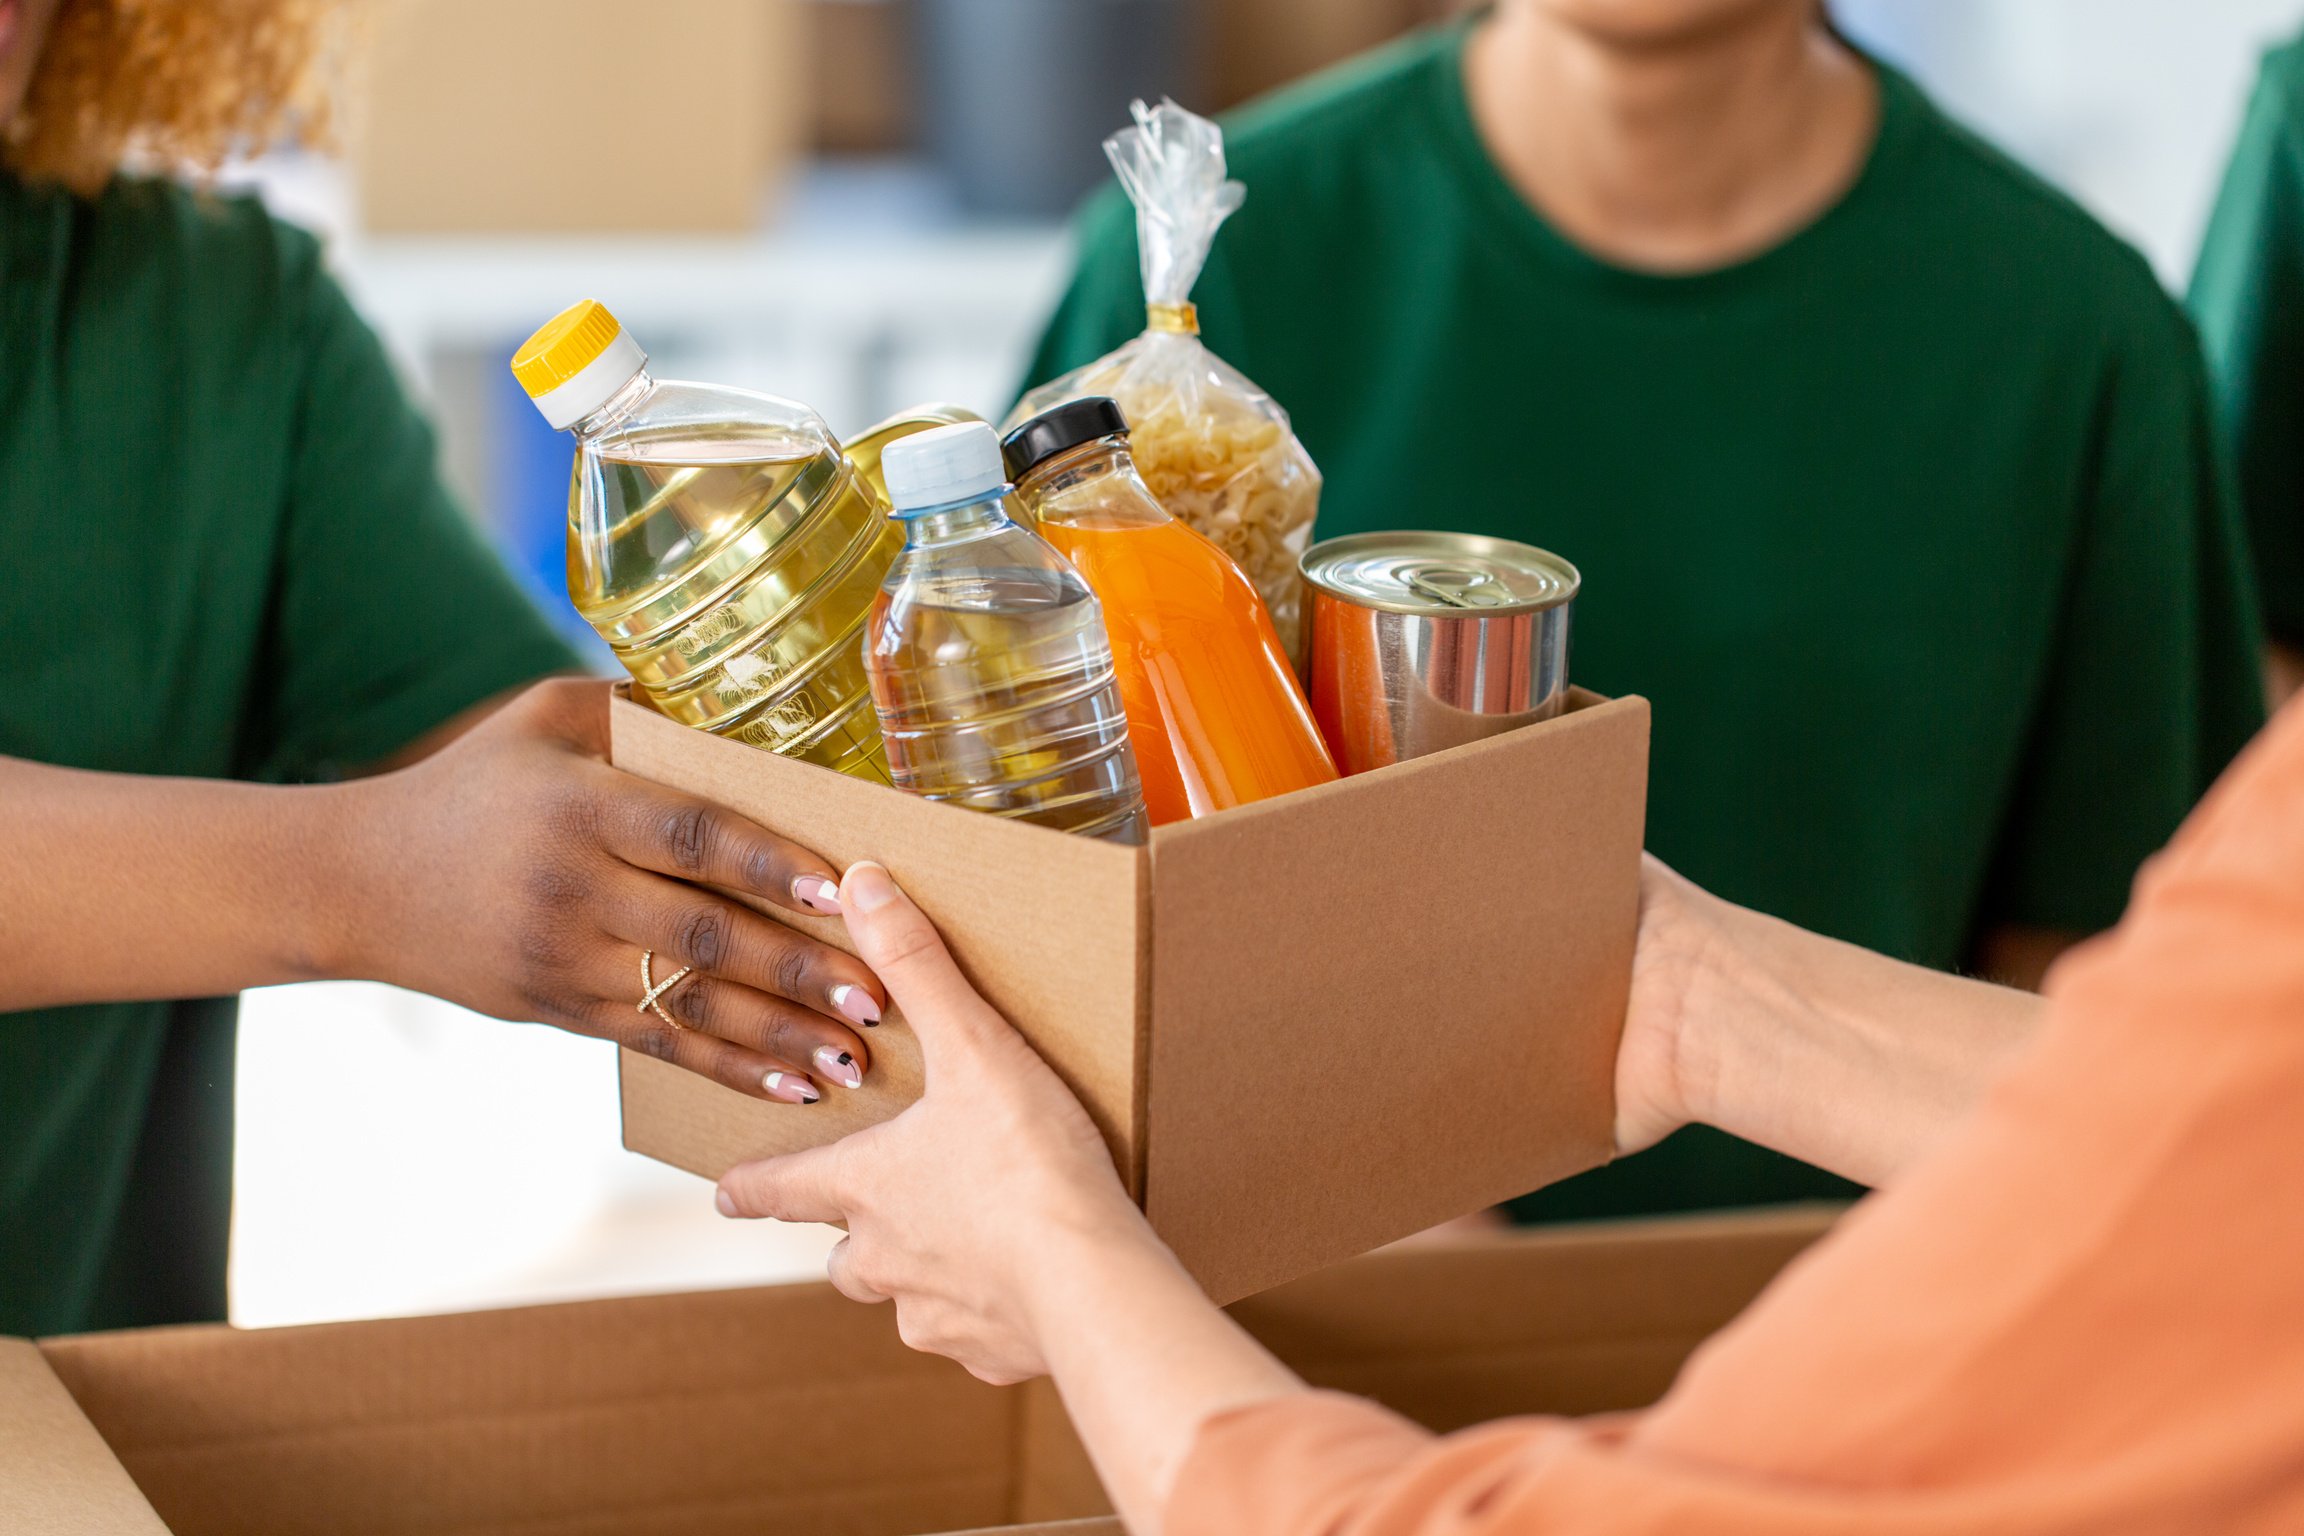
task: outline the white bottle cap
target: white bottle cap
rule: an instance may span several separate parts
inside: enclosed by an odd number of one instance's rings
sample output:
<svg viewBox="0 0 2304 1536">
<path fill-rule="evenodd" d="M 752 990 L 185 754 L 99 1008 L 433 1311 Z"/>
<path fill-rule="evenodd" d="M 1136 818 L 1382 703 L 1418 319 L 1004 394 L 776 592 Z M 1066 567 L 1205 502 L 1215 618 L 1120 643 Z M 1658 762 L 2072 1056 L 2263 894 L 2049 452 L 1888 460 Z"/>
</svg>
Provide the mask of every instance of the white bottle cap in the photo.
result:
<svg viewBox="0 0 2304 1536">
<path fill-rule="evenodd" d="M 564 430 L 599 409 L 645 367 L 648 356 L 610 312 L 596 301 L 585 300 L 569 307 L 524 342 L 511 363 L 513 373 L 552 427 Z"/>
<path fill-rule="evenodd" d="M 899 438 L 886 447 L 881 458 L 882 473 L 894 509 L 903 512 L 980 498 L 1002 491 L 1007 481 L 997 435 L 987 423 L 964 421 Z"/>
</svg>

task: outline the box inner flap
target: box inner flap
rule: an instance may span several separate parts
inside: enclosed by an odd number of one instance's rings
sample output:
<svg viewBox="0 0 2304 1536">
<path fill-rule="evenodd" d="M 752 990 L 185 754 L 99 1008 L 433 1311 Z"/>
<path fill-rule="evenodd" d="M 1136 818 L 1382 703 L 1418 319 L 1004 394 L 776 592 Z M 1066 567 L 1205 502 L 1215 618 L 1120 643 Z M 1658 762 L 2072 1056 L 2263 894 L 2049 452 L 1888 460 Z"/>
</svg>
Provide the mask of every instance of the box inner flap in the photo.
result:
<svg viewBox="0 0 2304 1536">
<path fill-rule="evenodd" d="M 1146 1205 L 1156 1227 L 1214 1296 L 1226 1301 L 1598 1164 L 1611 1148 L 1613 1060 L 1630 979 L 1644 818 L 1648 713 L 1645 699 L 1581 696 L 1574 711 L 1542 724 L 1155 835 L 1152 852 L 1153 915 Z"/>
<path fill-rule="evenodd" d="M 1136 1073 L 1141 852 L 946 807 L 692 730 L 619 697 L 612 706 L 613 760 L 625 770 L 718 802 L 818 852 L 838 870 L 863 857 L 881 861 L 937 922 L 958 961 L 980 990 L 1036 1045 L 1087 1106 L 1127 1173 L 1137 1168 Z M 861 1091 L 833 1090 L 816 1106 L 777 1105 L 741 1094 L 644 1055 L 623 1051 L 620 1064 L 627 1146 L 711 1179 L 743 1160 L 818 1144 L 891 1116 L 918 1096 L 922 1082 L 917 1042 L 894 1010 L 881 1026 L 863 1033 L 873 1064 Z M 843 923 L 763 908 L 779 921 L 848 950 Z"/>
<path fill-rule="evenodd" d="M 166 1527 L 34 1344 L 20 1339 L 0 1338 L 0 1531 L 15 1536 L 168 1536 Z"/>
<path fill-rule="evenodd" d="M 166 1329 L 49 1341 L 49 1361 L 176 1536 L 634 1536 L 888 1536 L 1007 1521 L 1013 1507 L 1013 1402 L 950 1363 L 903 1349 L 887 1309 L 862 1308 L 818 1284 L 276 1330 Z"/>
<path fill-rule="evenodd" d="M 156 1509 L 179 1536 L 905 1536 L 1099 1515 L 1110 1507 L 1051 1387 L 991 1388 L 898 1342 L 891 1308 L 858 1307 L 821 1283 L 279 1330 L 167 1329 L 52 1340 L 40 1347 L 0 1344 L 0 1471 L 0 1529 L 79 1536 L 159 1536 Z M 1365 1392 L 1438 1429 L 1505 1414 L 1629 1408 L 1652 1401 L 1693 1347 L 1741 1309 L 1836 1213 L 1815 1209 L 1570 1229 L 1388 1250 L 1274 1290 L 1236 1308 L 1234 1316 L 1315 1384 Z"/>
</svg>

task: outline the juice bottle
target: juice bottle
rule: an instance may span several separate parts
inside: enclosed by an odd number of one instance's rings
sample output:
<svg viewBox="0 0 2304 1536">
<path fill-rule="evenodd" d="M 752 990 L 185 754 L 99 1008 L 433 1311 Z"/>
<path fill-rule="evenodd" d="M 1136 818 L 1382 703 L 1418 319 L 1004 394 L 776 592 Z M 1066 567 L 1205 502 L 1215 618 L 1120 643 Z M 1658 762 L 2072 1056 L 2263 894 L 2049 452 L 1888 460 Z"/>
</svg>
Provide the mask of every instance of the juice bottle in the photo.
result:
<svg viewBox="0 0 2304 1536">
<path fill-rule="evenodd" d="M 1264 603 L 1244 573 L 1209 540 L 1162 509 L 1139 478 L 1128 451 L 1126 418 L 1111 399 L 1087 396 L 1034 417 L 1010 433 L 1003 446 L 1019 499 L 1044 538 L 1072 562 L 1101 599 L 1151 821 L 1157 826 L 1330 781 L 1338 777 Z"/>
<path fill-rule="evenodd" d="M 569 502 L 568 587 L 574 603 L 632 676 L 635 696 L 673 719 L 762 748 L 886 783 L 888 774 L 859 651 L 866 614 L 902 538 L 887 521 L 884 492 L 852 464 L 821 419 L 802 405 L 751 391 L 652 378 L 644 352 L 603 306 L 585 300 L 546 324 L 515 353 L 512 370 L 548 421 L 578 438 Z M 887 440 L 967 415 L 933 407 L 877 427 L 858 444 L 873 465 Z"/>
<path fill-rule="evenodd" d="M 865 656 L 894 786 L 954 805 L 1114 841 L 1142 842 L 1146 829 L 1142 796 L 1098 600 L 1079 576 L 1046 542 L 1007 517 L 1000 446 L 989 426 L 971 422 L 933 429 L 888 445 L 881 466 L 904 543 L 871 610 Z"/>
</svg>

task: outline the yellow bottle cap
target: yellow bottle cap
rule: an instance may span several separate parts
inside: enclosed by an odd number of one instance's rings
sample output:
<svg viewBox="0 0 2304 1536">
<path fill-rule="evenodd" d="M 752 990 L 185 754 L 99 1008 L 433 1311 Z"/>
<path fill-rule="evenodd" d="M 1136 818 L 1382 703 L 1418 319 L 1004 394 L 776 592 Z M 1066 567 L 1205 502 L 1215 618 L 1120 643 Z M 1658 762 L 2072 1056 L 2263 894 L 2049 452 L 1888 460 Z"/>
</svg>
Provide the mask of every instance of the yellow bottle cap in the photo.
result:
<svg viewBox="0 0 2304 1536">
<path fill-rule="evenodd" d="M 609 350 L 624 332 L 613 314 L 598 301 L 586 299 L 568 307 L 537 330 L 515 353 L 510 364 L 515 377 L 532 398 L 540 397 L 570 381 Z"/>
</svg>

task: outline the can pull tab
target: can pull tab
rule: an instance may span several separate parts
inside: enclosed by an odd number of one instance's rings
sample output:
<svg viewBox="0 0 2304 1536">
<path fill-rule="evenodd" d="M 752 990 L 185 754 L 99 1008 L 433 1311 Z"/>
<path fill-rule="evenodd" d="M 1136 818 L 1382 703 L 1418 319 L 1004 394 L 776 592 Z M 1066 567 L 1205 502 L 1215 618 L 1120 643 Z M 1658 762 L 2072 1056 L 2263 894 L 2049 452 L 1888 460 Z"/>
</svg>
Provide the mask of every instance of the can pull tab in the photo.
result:
<svg viewBox="0 0 2304 1536">
<path fill-rule="evenodd" d="M 1428 600 L 1458 608 L 1484 608 L 1510 603 L 1513 599 L 1510 591 L 1489 572 L 1460 566 L 1435 564 L 1403 567 L 1399 574 L 1406 587 Z"/>
</svg>

